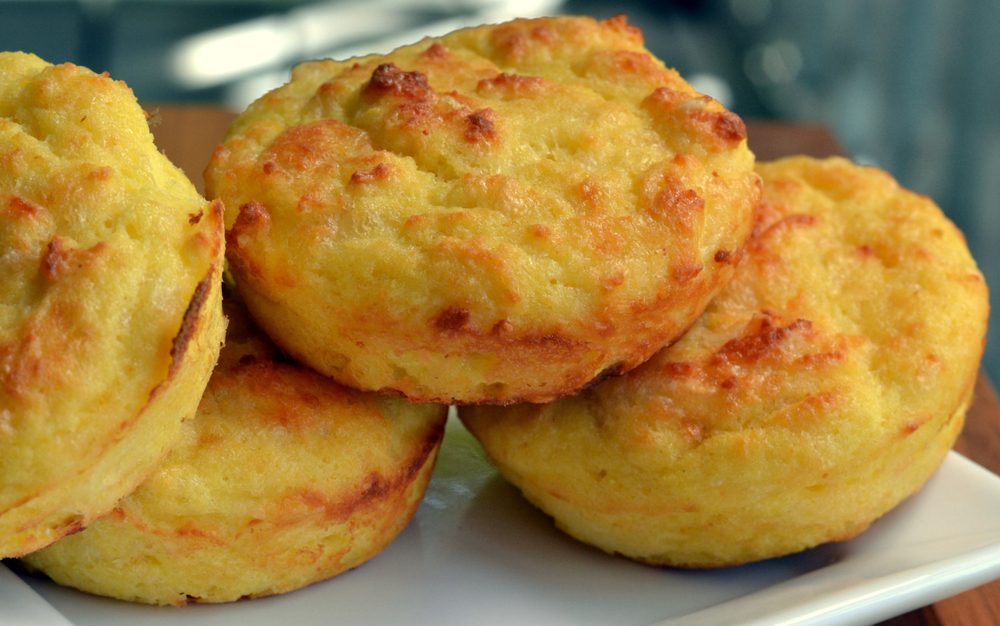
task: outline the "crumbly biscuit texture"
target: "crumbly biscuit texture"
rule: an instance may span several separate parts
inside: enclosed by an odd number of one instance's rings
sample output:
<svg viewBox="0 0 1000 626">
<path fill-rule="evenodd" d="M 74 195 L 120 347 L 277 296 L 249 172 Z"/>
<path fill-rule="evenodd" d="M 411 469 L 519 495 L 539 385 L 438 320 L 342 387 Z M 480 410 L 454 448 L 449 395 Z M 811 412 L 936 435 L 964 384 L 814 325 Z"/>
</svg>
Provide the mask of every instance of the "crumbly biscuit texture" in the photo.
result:
<svg viewBox="0 0 1000 626">
<path fill-rule="evenodd" d="M 961 429 L 983 349 L 988 307 L 986 286 L 959 232 L 929 199 L 906 191 L 884 172 L 835 159 L 821 161 L 800 157 L 757 166 L 766 184 L 755 235 L 736 277 L 683 338 L 628 375 L 603 383 L 581 395 L 542 406 L 462 408 L 461 417 L 507 477 L 571 535 L 605 550 L 652 563 L 691 567 L 730 565 L 781 555 L 856 535 L 920 487 L 936 469 Z"/>
<path fill-rule="evenodd" d="M 688 327 L 730 275 L 746 241 L 759 188 L 741 119 L 699 93 L 645 50 L 640 33 L 624 21 L 566 17 L 512 22 L 462 30 L 378 56 L 306 63 L 294 69 L 290 83 L 262 97 L 238 118 L 205 174 L 209 193 L 226 201 L 230 263 L 253 315 L 286 350 L 317 369 L 359 389 L 395 390 L 413 399 L 467 403 L 547 400 L 579 389 L 602 373 L 630 370 Z"/>
<path fill-rule="evenodd" d="M 446 407 L 408 404 L 402 400 L 353 391 L 283 358 L 235 306 L 226 308 L 231 320 L 226 344 L 195 419 L 184 423 L 181 441 L 149 479 L 105 517 L 84 530 L 24 559 L 60 583 L 101 595 L 153 604 L 184 604 L 188 602 L 222 602 L 286 592 L 335 575 L 366 562 L 395 538 L 412 518 L 429 480 L 443 433 Z"/>
<path fill-rule="evenodd" d="M 177 437 L 181 420 L 193 414 L 219 351 L 224 327 L 219 288 L 224 243 L 221 204 L 205 202 L 186 178 L 155 148 L 144 113 L 126 85 L 72 64 L 53 66 L 30 54 L 0 52 L 0 556 L 16 556 L 42 547 L 105 513 L 147 475 Z"/>
</svg>

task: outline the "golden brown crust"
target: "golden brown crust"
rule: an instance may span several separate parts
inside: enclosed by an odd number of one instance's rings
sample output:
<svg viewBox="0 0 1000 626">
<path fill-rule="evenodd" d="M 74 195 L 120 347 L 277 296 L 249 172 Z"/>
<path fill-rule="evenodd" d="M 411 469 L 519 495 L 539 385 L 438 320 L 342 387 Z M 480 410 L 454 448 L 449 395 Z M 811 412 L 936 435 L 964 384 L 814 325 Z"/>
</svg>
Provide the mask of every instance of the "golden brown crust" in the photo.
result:
<svg viewBox="0 0 1000 626">
<path fill-rule="evenodd" d="M 286 592 L 335 575 L 366 562 L 396 537 L 412 518 L 428 482 L 444 432 L 446 407 L 418 406 L 349 389 L 287 360 L 255 329 L 232 297 L 225 304 L 231 321 L 226 344 L 195 419 L 186 425 L 181 441 L 152 476 L 108 515 L 79 533 L 27 557 L 25 562 L 61 583 L 102 595 L 148 603 L 181 605 L 190 602 L 222 602 Z"/>
<path fill-rule="evenodd" d="M 757 165 L 766 185 L 752 239 L 735 276 L 683 337 L 632 372 L 592 387 L 581 395 L 542 406 L 520 405 L 506 408 L 462 407 L 460 416 L 504 474 L 571 535 L 604 549 L 646 562 L 684 567 L 717 567 L 767 558 L 854 536 L 919 488 L 936 469 L 961 429 L 982 353 L 988 308 L 985 284 L 959 233 L 930 200 L 900 188 L 887 174 L 838 159 L 818 161 L 802 157 Z"/>
<path fill-rule="evenodd" d="M 0 249 L 0 388 L 0 556 L 16 556 L 38 549 L 107 512 L 142 480 L 177 436 L 181 421 L 193 413 L 221 344 L 222 320 L 219 292 L 224 236 L 221 204 L 209 205 L 154 146 L 143 112 L 125 85 L 71 64 L 52 66 L 32 55 L 0 52 Z M 191 220 L 189 216 L 208 212 L 210 219 Z"/>
<path fill-rule="evenodd" d="M 238 119 L 205 173 L 208 190 L 226 202 L 230 261 L 241 292 L 258 322 L 295 356 L 347 385 L 376 390 L 397 390 L 412 400 L 467 403 L 541 402 L 578 390 L 613 365 L 622 371 L 635 367 L 688 326 L 732 272 L 732 265 L 714 260 L 742 249 L 759 189 L 741 120 L 698 93 L 644 49 L 638 32 L 619 19 L 547 18 L 463 30 L 377 57 L 307 63 L 296 68 L 289 84 L 264 96 Z"/>
</svg>

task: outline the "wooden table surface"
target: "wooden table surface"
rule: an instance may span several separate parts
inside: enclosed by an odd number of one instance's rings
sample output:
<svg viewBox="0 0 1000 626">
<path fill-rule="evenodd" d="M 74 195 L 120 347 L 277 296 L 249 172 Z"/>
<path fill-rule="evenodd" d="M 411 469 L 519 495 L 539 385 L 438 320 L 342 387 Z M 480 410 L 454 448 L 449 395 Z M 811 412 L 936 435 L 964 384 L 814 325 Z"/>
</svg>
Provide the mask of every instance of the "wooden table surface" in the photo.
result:
<svg viewBox="0 0 1000 626">
<path fill-rule="evenodd" d="M 213 150 L 235 115 L 217 108 L 204 106 L 149 106 L 154 134 L 159 145 L 174 162 L 185 171 L 198 188 L 202 190 L 202 173 Z M 889 620 L 883 624 L 894 626 L 971 626 L 1000 624 L 1000 579 L 988 584 Z M 759 159 L 764 160 L 792 154 L 806 154 L 816 156 L 843 154 L 843 149 L 832 133 L 824 126 L 751 121 L 748 125 L 750 145 Z M 974 402 L 967 416 L 965 428 L 956 445 L 956 450 L 972 460 L 1000 475 L 1000 406 L 995 389 L 982 374 L 977 382 Z"/>
</svg>

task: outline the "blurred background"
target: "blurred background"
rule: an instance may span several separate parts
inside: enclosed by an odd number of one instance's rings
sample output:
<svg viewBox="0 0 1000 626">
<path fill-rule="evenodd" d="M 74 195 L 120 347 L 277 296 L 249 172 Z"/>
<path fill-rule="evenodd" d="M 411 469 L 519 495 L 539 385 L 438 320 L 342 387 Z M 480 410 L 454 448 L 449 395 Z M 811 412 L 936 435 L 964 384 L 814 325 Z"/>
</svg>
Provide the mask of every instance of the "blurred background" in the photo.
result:
<svg viewBox="0 0 1000 626">
<path fill-rule="evenodd" d="M 687 0 L 671 2 L 610 2 L 599 0 L 469 0 L 259 1 L 211 0 L 0 0 L 0 49 L 31 51 L 52 62 L 72 61 L 127 81 L 143 103 L 205 103 L 239 110 L 268 89 L 285 81 L 290 66 L 303 59 L 381 51 L 459 27 L 523 16 L 564 13 L 608 16 L 623 13 L 644 31 L 648 47 L 697 86 L 746 118 L 817 122 L 830 126 L 854 159 L 886 168 L 908 187 L 933 197 L 964 231 L 989 284 L 1000 294 L 1000 59 L 1000 3 L 995 0 L 843 0 L 836 2 L 781 0 Z M 1000 382 L 999 310 L 993 317 L 985 363 L 993 381 Z"/>
</svg>

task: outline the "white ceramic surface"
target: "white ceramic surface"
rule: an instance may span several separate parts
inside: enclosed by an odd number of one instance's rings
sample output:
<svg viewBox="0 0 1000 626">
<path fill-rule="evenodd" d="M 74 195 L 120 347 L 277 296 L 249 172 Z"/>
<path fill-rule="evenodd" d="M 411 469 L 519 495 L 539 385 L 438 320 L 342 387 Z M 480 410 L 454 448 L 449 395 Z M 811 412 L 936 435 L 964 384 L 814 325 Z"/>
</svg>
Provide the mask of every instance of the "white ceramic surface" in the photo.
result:
<svg viewBox="0 0 1000 626">
<path fill-rule="evenodd" d="M 26 576 L 27 586 L 0 566 L 0 624 L 62 624 L 55 610 L 75 625 L 213 625 L 252 626 L 270 624 L 430 625 L 689 624 L 865 624 L 895 615 L 1000 577 L 1000 478 L 953 452 L 925 488 L 855 540 L 761 563 L 718 571 L 686 572 L 644 566 L 585 547 L 557 531 L 489 466 L 478 446 L 456 420 L 452 419 L 432 483 L 414 521 L 387 550 L 357 570 L 287 595 L 225 605 L 194 605 L 179 609 L 139 606 L 90 596 Z"/>
</svg>

